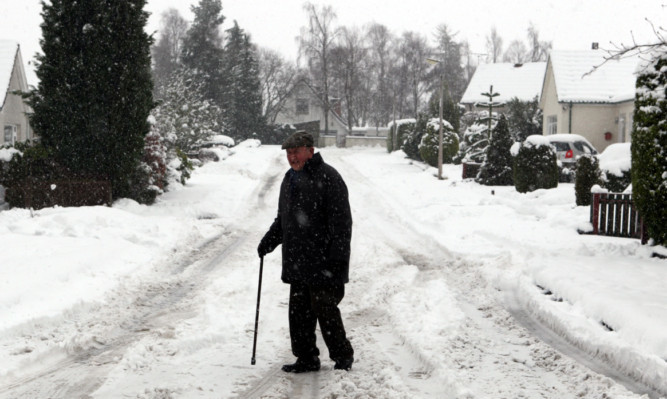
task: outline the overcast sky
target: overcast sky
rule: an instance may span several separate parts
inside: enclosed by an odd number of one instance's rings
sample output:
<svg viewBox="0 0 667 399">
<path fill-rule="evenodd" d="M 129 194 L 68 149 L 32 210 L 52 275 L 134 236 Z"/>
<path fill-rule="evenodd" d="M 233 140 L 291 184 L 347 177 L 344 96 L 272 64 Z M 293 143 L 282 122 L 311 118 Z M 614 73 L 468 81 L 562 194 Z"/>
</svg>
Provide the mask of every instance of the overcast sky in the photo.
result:
<svg viewBox="0 0 667 399">
<path fill-rule="evenodd" d="M 541 40 L 553 42 L 553 49 L 588 49 L 592 42 L 599 42 L 602 48 L 609 48 L 611 43 L 630 43 L 633 35 L 639 40 L 647 41 L 653 38 L 651 27 L 646 18 L 652 21 L 656 26 L 667 21 L 667 0 L 419 0 L 392 2 L 385 0 L 338 0 L 325 2 L 311 1 L 315 4 L 331 4 L 338 15 L 337 24 L 348 26 L 362 26 L 371 22 L 383 23 L 396 35 L 408 30 L 420 32 L 432 41 L 437 25 L 446 23 L 459 40 L 468 40 L 474 53 L 485 53 L 485 38 L 494 25 L 504 42 L 504 49 L 514 39 L 525 41 L 527 28 L 531 22 L 537 27 Z M 223 14 L 226 18 L 223 28 L 228 29 L 236 19 L 240 27 L 250 34 L 254 43 L 279 51 L 290 59 L 296 59 L 297 48 L 295 38 L 307 21 L 302 0 L 222 0 Z M 0 39 L 10 39 L 20 42 L 24 62 L 28 63 L 39 49 L 41 10 L 40 0 L 0 0 Z M 151 14 L 148 30 L 153 32 L 159 28 L 160 14 L 170 7 L 177 8 L 187 20 L 191 21 L 193 17 L 189 6 L 199 0 L 149 0 L 146 8 Z"/>
</svg>

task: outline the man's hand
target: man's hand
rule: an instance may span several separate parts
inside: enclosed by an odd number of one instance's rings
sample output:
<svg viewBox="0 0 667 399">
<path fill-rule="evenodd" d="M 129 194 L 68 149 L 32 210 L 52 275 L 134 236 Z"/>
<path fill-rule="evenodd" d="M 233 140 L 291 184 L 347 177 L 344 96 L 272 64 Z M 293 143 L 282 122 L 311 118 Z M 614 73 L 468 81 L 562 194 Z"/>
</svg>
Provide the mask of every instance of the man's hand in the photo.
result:
<svg viewBox="0 0 667 399">
<path fill-rule="evenodd" d="M 262 258 L 267 254 L 271 252 L 271 251 L 267 244 L 262 239 L 259 244 L 257 250 L 259 257 Z"/>
</svg>

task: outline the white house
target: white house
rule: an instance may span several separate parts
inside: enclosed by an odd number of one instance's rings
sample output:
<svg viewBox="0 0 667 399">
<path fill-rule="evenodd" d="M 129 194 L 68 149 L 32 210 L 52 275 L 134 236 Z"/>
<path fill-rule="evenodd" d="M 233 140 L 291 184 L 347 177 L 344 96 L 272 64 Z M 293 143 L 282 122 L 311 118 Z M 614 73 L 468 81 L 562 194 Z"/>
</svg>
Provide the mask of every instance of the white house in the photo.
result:
<svg viewBox="0 0 667 399">
<path fill-rule="evenodd" d="M 469 111 L 474 111 L 476 103 L 488 102 L 489 98 L 481 93 L 488 93 L 492 85 L 493 92 L 500 94 L 494 98 L 494 102 L 506 103 L 513 98 L 517 98 L 522 101 L 531 101 L 540 96 L 546 67 L 546 62 L 534 62 L 522 64 L 503 63 L 479 64 L 460 102 Z M 499 107 L 500 112 L 504 107 Z"/>
<path fill-rule="evenodd" d="M 606 51 L 592 49 L 580 51 L 552 51 L 548 60 L 540 97 L 540 107 L 543 111 L 543 134 L 574 133 L 584 136 L 595 146 L 598 151 L 602 151 L 610 144 L 620 142 L 629 142 L 634 108 L 636 70 L 639 62 L 638 58 L 624 58 L 605 61 Z"/>
<path fill-rule="evenodd" d="M 304 124 L 310 122 L 319 122 L 319 137 L 318 146 L 337 145 L 343 147 L 345 146 L 345 139 L 349 132 L 346 124 L 336 111 L 338 105 L 334 102 L 329 110 L 328 121 L 329 125 L 326 136 L 324 135 L 325 131 L 325 119 L 322 105 L 317 95 L 311 87 L 303 80 L 299 80 L 295 84 L 281 110 L 278 114 L 275 121 L 278 124 Z"/>
<path fill-rule="evenodd" d="M 3 129 L 0 133 L 0 145 L 11 144 L 28 140 L 32 140 L 34 136 L 29 124 L 28 116 L 30 109 L 18 92 L 28 92 L 28 86 L 19 44 L 17 42 L 5 40 L 0 40 L 0 127 Z"/>
</svg>

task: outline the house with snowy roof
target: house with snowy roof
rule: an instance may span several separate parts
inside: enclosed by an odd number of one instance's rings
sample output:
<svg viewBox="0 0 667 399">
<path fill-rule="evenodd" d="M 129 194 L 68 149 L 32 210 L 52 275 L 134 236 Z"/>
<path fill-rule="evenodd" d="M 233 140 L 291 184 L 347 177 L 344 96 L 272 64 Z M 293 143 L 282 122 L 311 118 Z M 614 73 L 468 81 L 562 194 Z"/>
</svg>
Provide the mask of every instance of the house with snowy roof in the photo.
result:
<svg viewBox="0 0 667 399">
<path fill-rule="evenodd" d="M 312 124 L 314 122 L 319 125 L 319 132 L 310 132 L 318 136 L 316 145 L 320 147 L 335 145 L 345 147 L 345 140 L 349 132 L 346 124 L 340 114 L 340 103 L 336 101 L 332 102 L 328 117 L 329 129 L 325 137 L 325 121 L 323 108 L 320 100 L 317 94 L 305 80 L 301 79 L 296 82 L 291 91 L 282 108 L 275 119 L 275 123 L 280 124 L 289 124 L 299 126 Z"/>
<path fill-rule="evenodd" d="M 608 53 L 602 50 L 592 49 L 572 51 L 552 51 L 548 60 L 540 97 L 540 107 L 543 111 L 543 134 L 572 133 L 582 135 L 592 143 L 598 151 L 602 151 L 610 144 L 620 142 L 629 142 L 634 106 L 636 71 L 639 62 L 639 58 L 624 58 L 605 60 Z"/>
<path fill-rule="evenodd" d="M 0 127 L 2 130 L 0 133 L 0 146 L 7 144 L 13 145 L 16 142 L 21 142 L 33 139 L 34 135 L 29 125 L 28 116 L 30 109 L 18 92 L 28 92 L 28 86 L 19 44 L 17 42 L 5 40 L 0 40 Z"/>
<path fill-rule="evenodd" d="M 481 95 L 488 92 L 493 85 L 493 92 L 500 94 L 494 98 L 494 102 L 506 103 L 513 98 L 517 98 L 522 101 L 531 101 L 539 98 L 542 88 L 546 66 L 546 62 L 532 62 L 523 64 L 503 63 L 480 64 L 473 75 L 468 86 L 461 99 L 460 104 L 465 106 L 466 111 L 474 111 L 476 103 L 484 103 L 489 101 L 489 97 Z M 503 107 L 499 106 L 497 111 L 502 111 Z"/>
</svg>

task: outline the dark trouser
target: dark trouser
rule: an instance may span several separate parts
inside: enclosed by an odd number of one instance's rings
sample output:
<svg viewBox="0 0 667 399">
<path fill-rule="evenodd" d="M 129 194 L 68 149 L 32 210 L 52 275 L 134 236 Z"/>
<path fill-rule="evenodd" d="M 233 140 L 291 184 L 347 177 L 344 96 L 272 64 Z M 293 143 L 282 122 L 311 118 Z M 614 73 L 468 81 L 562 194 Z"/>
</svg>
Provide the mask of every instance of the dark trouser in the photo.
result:
<svg viewBox="0 0 667 399">
<path fill-rule="evenodd" d="M 290 287 L 289 314 L 289 322 L 292 352 L 297 358 L 305 358 L 319 355 L 319 350 L 316 345 L 316 325 L 319 320 L 321 333 L 329 351 L 329 355 L 332 360 L 346 359 L 352 357 L 354 352 L 352 346 L 347 338 L 338 305 L 344 297 L 345 289 L 344 284 L 332 286 L 311 286 L 299 283 L 293 283 Z"/>
</svg>

